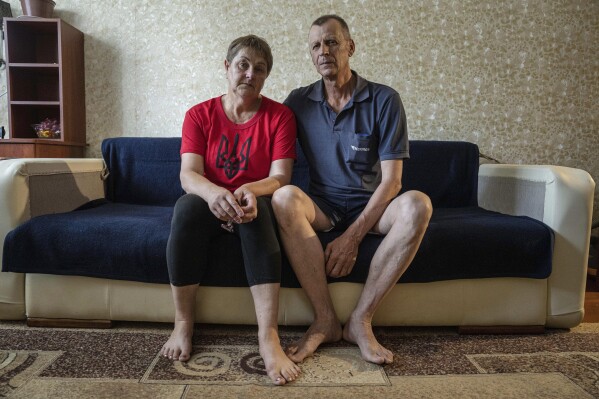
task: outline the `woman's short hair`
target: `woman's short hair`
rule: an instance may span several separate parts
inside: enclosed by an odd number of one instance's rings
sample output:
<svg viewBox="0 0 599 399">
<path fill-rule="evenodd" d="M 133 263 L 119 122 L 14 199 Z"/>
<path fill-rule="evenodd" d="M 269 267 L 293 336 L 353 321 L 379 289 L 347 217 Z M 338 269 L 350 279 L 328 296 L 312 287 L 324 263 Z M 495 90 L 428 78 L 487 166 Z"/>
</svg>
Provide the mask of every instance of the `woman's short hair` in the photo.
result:
<svg viewBox="0 0 599 399">
<path fill-rule="evenodd" d="M 269 74 L 273 65 L 273 58 L 270 46 L 263 38 L 250 34 L 252 35 L 243 36 L 233 40 L 229 46 L 226 58 L 230 64 L 240 50 L 247 48 L 251 49 L 265 58 L 267 65 L 267 73 Z"/>
</svg>

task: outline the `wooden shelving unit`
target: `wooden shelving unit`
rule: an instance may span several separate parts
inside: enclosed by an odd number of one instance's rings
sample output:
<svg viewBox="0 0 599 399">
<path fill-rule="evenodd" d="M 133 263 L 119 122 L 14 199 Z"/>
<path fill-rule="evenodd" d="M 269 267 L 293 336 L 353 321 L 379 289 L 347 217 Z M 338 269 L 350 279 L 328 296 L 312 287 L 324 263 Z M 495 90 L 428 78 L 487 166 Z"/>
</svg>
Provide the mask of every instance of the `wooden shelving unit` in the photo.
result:
<svg viewBox="0 0 599 399">
<path fill-rule="evenodd" d="M 83 157 L 86 143 L 84 58 L 83 33 L 58 18 L 22 18 L 4 18 L 5 48 L 7 71 L 9 134 L 7 139 L 0 140 L 0 157 Z M 54 119 L 60 122 L 61 133 L 59 138 L 38 138 L 32 125 L 42 122 L 45 118 Z"/>
</svg>

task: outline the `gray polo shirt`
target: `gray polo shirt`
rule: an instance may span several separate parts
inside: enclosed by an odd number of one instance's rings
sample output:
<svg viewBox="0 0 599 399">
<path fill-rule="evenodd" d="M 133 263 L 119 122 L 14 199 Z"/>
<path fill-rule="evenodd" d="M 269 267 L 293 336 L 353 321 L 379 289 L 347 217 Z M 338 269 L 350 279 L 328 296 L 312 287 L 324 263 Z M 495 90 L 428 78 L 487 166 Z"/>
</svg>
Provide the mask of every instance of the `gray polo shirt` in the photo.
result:
<svg viewBox="0 0 599 399">
<path fill-rule="evenodd" d="M 343 203 L 346 199 L 363 200 L 365 205 L 381 181 L 380 160 L 402 159 L 409 158 L 407 126 L 404 109 L 398 93 L 390 87 L 365 80 L 352 70 L 357 77 L 357 84 L 352 97 L 340 113 L 336 114 L 326 101 L 323 80 L 317 81 L 311 85 L 293 90 L 285 101 L 286 105 L 290 107 L 296 116 L 298 139 L 310 167 L 310 194 L 326 198 L 336 203 Z"/>
</svg>

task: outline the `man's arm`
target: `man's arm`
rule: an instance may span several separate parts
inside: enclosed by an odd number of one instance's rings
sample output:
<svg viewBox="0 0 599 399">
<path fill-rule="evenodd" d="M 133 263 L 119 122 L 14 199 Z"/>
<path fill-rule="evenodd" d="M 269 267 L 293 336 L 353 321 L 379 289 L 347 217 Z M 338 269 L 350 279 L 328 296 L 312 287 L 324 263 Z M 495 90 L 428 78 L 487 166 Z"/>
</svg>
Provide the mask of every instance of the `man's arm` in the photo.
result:
<svg viewBox="0 0 599 399">
<path fill-rule="evenodd" d="M 391 160 L 381 161 L 382 181 L 373 194 L 364 210 L 342 235 L 327 245 L 325 252 L 326 270 L 327 275 L 334 277 L 341 277 L 349 274 L 353 268 L 358 252 L 359 245 L 365 236 L 375 225 L 381 217 L 389 204 L 398 194 L 401 189 L 401 182 L 403 166 L 403 162 L 400 158 L 399 160 Z"/>
</svg>

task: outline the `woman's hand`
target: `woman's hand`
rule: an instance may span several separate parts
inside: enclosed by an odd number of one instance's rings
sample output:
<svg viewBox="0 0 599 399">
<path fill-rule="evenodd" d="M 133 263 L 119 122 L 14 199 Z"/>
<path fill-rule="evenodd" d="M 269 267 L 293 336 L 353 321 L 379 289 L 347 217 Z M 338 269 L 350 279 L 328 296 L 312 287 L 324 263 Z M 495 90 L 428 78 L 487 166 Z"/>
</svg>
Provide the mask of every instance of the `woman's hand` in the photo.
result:
<svg viewBox="0 0 599 399">
<path fill-rule="evenodd" d="M 181 168 L 180 177 L 182 186 L 185 192 L 194 194 L 203 198 L 208 204 L 211 211 L 217 218 L 226 222 L 233 221 L 239 223 L 241 222 L 241 218 L 244 214 L 235 197 L 230 191 L 211 182 L 204 176 L 204 157 L 193 153 L 184 153 L 181 157 Z"/>
<path fill-rule="evenodd" d="M 218 186 L 211 191 L 208 202 L 210 209 L 215 216 L 221 220 L 226 221 L 232 220 L 237 223 L 241 223 L 245 214 L 236 199 L 236 198 L 231 192 L 224 188 Z"/>
<path fill-rule="evenodd" d="M 235 198 L 240 205 L 242 210 L 244 214 L 241 218 L 241 223 L 245 223 L 253 221 L 257 216 L 257 202 L 255 194 L 249 189 L 245 186 L 241 186 L 233 193 Z"/>
</svg>

